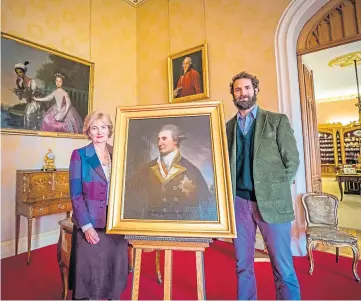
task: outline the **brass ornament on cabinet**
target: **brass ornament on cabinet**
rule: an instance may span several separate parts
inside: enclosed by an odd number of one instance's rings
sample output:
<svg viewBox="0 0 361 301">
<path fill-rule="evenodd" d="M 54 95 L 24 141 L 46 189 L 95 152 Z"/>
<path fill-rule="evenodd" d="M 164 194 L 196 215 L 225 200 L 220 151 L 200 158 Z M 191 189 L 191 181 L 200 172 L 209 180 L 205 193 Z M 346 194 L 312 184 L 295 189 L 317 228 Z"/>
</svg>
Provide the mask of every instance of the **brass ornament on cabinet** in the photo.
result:
<svg viewBox="0 0 361 301">
<path fill-rule="evenodd" d="M 55 156 L 50 148 L 49 150 L 48 148 L 48 152 L 45 154 L 44 159 L 44 163 L 42 170 L 45 171 L 52 171 L 56 170 L 55 161 Z"/>
</svg>

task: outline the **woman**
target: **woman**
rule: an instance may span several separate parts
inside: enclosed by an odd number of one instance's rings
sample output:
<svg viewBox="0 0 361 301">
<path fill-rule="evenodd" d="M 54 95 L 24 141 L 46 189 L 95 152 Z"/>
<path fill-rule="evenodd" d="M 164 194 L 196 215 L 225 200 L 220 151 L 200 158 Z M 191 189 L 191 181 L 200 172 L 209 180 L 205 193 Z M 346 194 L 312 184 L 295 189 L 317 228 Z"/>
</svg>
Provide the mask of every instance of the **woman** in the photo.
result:
<svg viewBox="0 0 361 301">
<path fill-rule="evenodd" d="M 73 151 L 70 163 L 70 191 L 73 209 L 72 220 L 74 224 L 70 268 L 70 287 L 73 291 L 73 296 L 77 299 L 119 299 L 122 292 L 126 288 L 128 272 L 128 244 L 121 235 L 109 235 L 105 233 L 107 206 L 109 193 L 109 183 L 111 171 L 112 147 L 106 142 L 112 134 L 113 126 L 109 116 L 100 112 L 94 112 L 85 118 L 83 132 L 93 142 L 82 148 Z"/>
<path fill-rule="evenodd" d="M 55 80 L 56 90 L 49 95 L 43 98 L 38 98 L 34 97 L 35 100 L 40 102 L 45 101 L 51 101 L 55 98 L 55 103 L 45 114 L 41 126 L 41 131 L 61 132 L 72 133 L 76 133 L 80 134 L 83 124 L 82 119 L 78 113 L 74 106 L 71 105 L 71 101 L 67 92 L 62 88 L 64 75 L 57 73 L 55 75 Z"/>
</svg>

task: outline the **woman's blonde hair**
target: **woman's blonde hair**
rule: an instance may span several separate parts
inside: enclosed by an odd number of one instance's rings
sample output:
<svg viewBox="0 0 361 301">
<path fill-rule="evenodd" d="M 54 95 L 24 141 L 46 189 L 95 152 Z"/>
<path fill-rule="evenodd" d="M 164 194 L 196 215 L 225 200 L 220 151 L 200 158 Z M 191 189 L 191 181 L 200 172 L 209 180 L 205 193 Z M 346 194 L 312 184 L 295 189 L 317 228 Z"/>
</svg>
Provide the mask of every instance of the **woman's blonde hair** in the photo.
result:
<svg viewBox="0 0 361 301">
<path fill-rule="evenodd" d="M 109 130 L 109 138 L 112 136 L 113 132 L 113 125 L 109 115 L 105 113 L 98 111 L 94 111 L 86 116 L 84 122 L 83 129 L 83 133 L 90 139 L 89 133 L 90 127 L 90 126 L 94 121 L 98 120 L 102 120 L 104 123 L 104 124 L 108 126 Z"/>
</svg>

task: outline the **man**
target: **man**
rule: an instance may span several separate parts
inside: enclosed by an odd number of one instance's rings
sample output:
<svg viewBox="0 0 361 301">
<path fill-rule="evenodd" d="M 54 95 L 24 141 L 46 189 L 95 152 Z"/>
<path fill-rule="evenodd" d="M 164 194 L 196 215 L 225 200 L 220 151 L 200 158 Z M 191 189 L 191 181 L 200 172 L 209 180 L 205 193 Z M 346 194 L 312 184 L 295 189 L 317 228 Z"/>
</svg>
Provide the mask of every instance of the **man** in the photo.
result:
<svg viewBox="0 0 361 301">
<path fill-rule="evenodd" d="M 202 93 L 202 91 L 199 73 L 194 69 L 193 70 L 192 59 L 191 57 L 185 57 L 182 65 L 183 71 L 183 73 L 180 77 L 177 83 L 177 87 L 174 89 L 173 94 L 175 98 L 187 96 Z"/>
<path fill-rule="evenodd" d="M 237 237 L 234 241 L 237 260 L 236 270 L 238 279 L 238 299 L 256 299 L 257 295 L 254 271 L 254 252 L 256 228 L 259 227 L 269 253 L 275 282 L 277 299 L 300 299 L 300 290 L 293 264 L 291 249 L 291 222 L 294 218 L 293 206 L 290 189 L 290 185 L 294 178 L 299 165 L 299 155 L 291 126 L 286 115 L 267 111 L 258 108 L 256 102 L 259 91 L 259 80 L 254 76 L 246 72 L 241 72 L 232 78 L 230 85 L 230 92 L 238 112 L 226 125 L 227 136 L 231 168 L 231 173 L 233 192 L 235 199 L 235 209 L 237 232 Z"/>
<path fill-rule="evenodd" d="M 179 149 L 180 143 L 186 137 L 181 134 L 179 128 L 175 125 L 169 124 L 162 127 L 158 135 L 158 147 L 160 155 L 157 159 L 152 160 L 142 172 L 135 177 L 137 182 L 135 186 L 127 188 L 130 190 L 136 190 L 137 197 L 127 199 L 127 193 L 125 199 L 129 207 L 124 209 L 124 218 L 137 218 L 142 217 L 148 219 L 187 220 L 217 220 L 216 204 L 201 173 L 196 166 L 195 166 L 180 154 Z M 138 203 L 135 209 L 134 203 Z"/>
</svg>

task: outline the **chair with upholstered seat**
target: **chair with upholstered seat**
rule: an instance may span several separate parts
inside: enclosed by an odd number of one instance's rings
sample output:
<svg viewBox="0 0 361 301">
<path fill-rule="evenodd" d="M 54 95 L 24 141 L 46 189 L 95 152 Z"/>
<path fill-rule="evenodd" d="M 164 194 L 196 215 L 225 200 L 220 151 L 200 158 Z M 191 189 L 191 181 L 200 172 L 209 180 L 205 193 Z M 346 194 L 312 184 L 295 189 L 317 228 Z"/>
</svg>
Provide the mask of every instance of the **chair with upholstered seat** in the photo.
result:
<svg viewBox="0 0 361 301">
<path fill-rule="evenodd" d="M 312 251 L 315 246 L 319 243 L 336 247 L 336 262 L 339 262 L 339 247 L 348 247 L 352 248 L 353 254 L 353 273 L 356 281 L 361 281 L 357 273 L 357 267 L 359 256 L 358 242 L 356 237 L 343 231 L 338 228 L 338 209 L 339 201 L 337 197 L 333 195 L 325 193 L 307 193 L 302 196 L 302 202 L 305 212 L 307 226 L 306 230 L 307 246 L 308 255 L 310 260 L 310 265 L 309 274 L 312 275 L 314 268 L 314 261 Z"/>
</svg>

